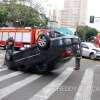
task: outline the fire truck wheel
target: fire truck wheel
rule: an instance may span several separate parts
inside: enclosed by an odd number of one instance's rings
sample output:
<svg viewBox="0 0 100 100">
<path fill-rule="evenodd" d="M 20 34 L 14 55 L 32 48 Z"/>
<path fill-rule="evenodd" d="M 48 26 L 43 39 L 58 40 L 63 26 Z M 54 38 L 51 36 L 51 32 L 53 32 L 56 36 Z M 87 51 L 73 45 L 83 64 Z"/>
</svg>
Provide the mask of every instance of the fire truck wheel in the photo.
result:
<svg viewBox="0 0 100 100">
<path fill-rule="evenodd" d="M 42 34 L 38 36 L 37 42 L 38 46 L 42 49 L 48 49 L 50 45 L 50 39 L 47 35 L 43 34 Z"/>
</svg>

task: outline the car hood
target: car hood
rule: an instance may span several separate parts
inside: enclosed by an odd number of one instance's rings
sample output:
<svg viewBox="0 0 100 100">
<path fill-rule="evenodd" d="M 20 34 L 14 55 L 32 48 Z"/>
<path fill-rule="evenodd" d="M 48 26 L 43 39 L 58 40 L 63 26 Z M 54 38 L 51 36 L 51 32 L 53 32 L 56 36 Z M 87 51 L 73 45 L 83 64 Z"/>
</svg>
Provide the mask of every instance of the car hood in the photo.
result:
<svg viewBox="0 0 100 100">
<path fill-rule="evenodd" d="M 100 53 L 100 48 L 94 48 L 91 50 L 99 51 Z"/>
</svg>

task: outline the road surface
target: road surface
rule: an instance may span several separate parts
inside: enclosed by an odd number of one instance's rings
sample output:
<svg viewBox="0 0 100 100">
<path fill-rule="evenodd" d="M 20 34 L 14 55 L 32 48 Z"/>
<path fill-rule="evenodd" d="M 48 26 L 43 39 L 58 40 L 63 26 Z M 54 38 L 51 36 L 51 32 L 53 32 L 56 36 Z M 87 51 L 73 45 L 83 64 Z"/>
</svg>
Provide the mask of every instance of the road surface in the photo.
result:
<svg viewBox="0 0 100 100">
<path fill-rule="evenodd" d="M 45 75 L 30 73 L 25 73 L 18 71 L 12 71 L 7 68 L 7 66 L 2 66 L 4 57 L 4 52 L 2 49 L 0 52 L 0 100 L 100 100 L 100 61 L 95 61 L 87 59 L 82 59 L 81 64 L 81 68 L 79 71 L 75 71 L 73 70 L 74 66 L 74 59 L 73 59 L 67 63 L 62 64 L 59 69 L 57 69 L 50 73 Z"/>
</svg>

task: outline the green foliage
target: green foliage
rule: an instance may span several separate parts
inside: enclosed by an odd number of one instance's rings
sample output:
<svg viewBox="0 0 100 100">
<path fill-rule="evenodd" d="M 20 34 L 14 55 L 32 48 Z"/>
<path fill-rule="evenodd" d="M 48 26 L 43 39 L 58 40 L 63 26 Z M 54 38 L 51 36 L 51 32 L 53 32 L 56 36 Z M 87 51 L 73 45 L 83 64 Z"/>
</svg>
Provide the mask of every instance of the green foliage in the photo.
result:
<svg viewBox="0 0 100 100">
<path fill-rule="evenodd" d="M 98 32 L 95 28 L 93 28 L 86 26 L 78 26 L 77 29 L 77 34 L 81 39 L 82 40 L 84 41 L 85 39 L 87 42 L 88 39 L 96 35 Z"/>
<path fill-rule="evenodd" d="M 0 6 L 0 23 L 5 23 L 7 17 L 8 11 L 7 13 L 7 9 L 3 8 L 5 7 Z"/>
<path fill-rule="evenodd" d="M 47 23 L 47 19 L 45 17 L 43 18 L 39 12 L 39 7 L 37 10 L 35 5 L 35 8 L 21 4 L 18 4 L 14 1 L 16 0 L 10 0 L 12 1 L 8 4 L 4 3 L 6 4 L 0 4 L 0 23 L 7 23 L 5 22 L 13 23 L 13 25 L 16 25 L 17 22 L 20 26 L 36 26 L 45 25 L 46 27 Z M 23 1 L 25 0 L 21 0 Z"/>
</svg>

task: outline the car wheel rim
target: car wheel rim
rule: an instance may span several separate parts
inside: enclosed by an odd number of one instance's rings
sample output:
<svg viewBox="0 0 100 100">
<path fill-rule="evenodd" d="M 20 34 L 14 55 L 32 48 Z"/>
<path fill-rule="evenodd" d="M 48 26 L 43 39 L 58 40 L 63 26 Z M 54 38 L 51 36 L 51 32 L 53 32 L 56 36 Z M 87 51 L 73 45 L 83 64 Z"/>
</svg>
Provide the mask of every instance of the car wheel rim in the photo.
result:
<svg viewBox="0 0 100 100">
<path fill-rule="evenodd" d="M 38 42 L 39 46 L 41 47 L 45 47 L 46 45 L 46 40 L 44 36 L 40 36 L 42 37 L 39 37 Z"/>
<path fill-rule="evenodd" d="M 43 47 L 46 46 L 46 42 L 42 40 L 39 40 L 38 42 L 39 46 Z"/>
<path fill-rule="evenodd" d="M 91 59 L 95 59 L 95 58 L 94 54 L 91 54 L 90 57 Z"/>
</svg>

